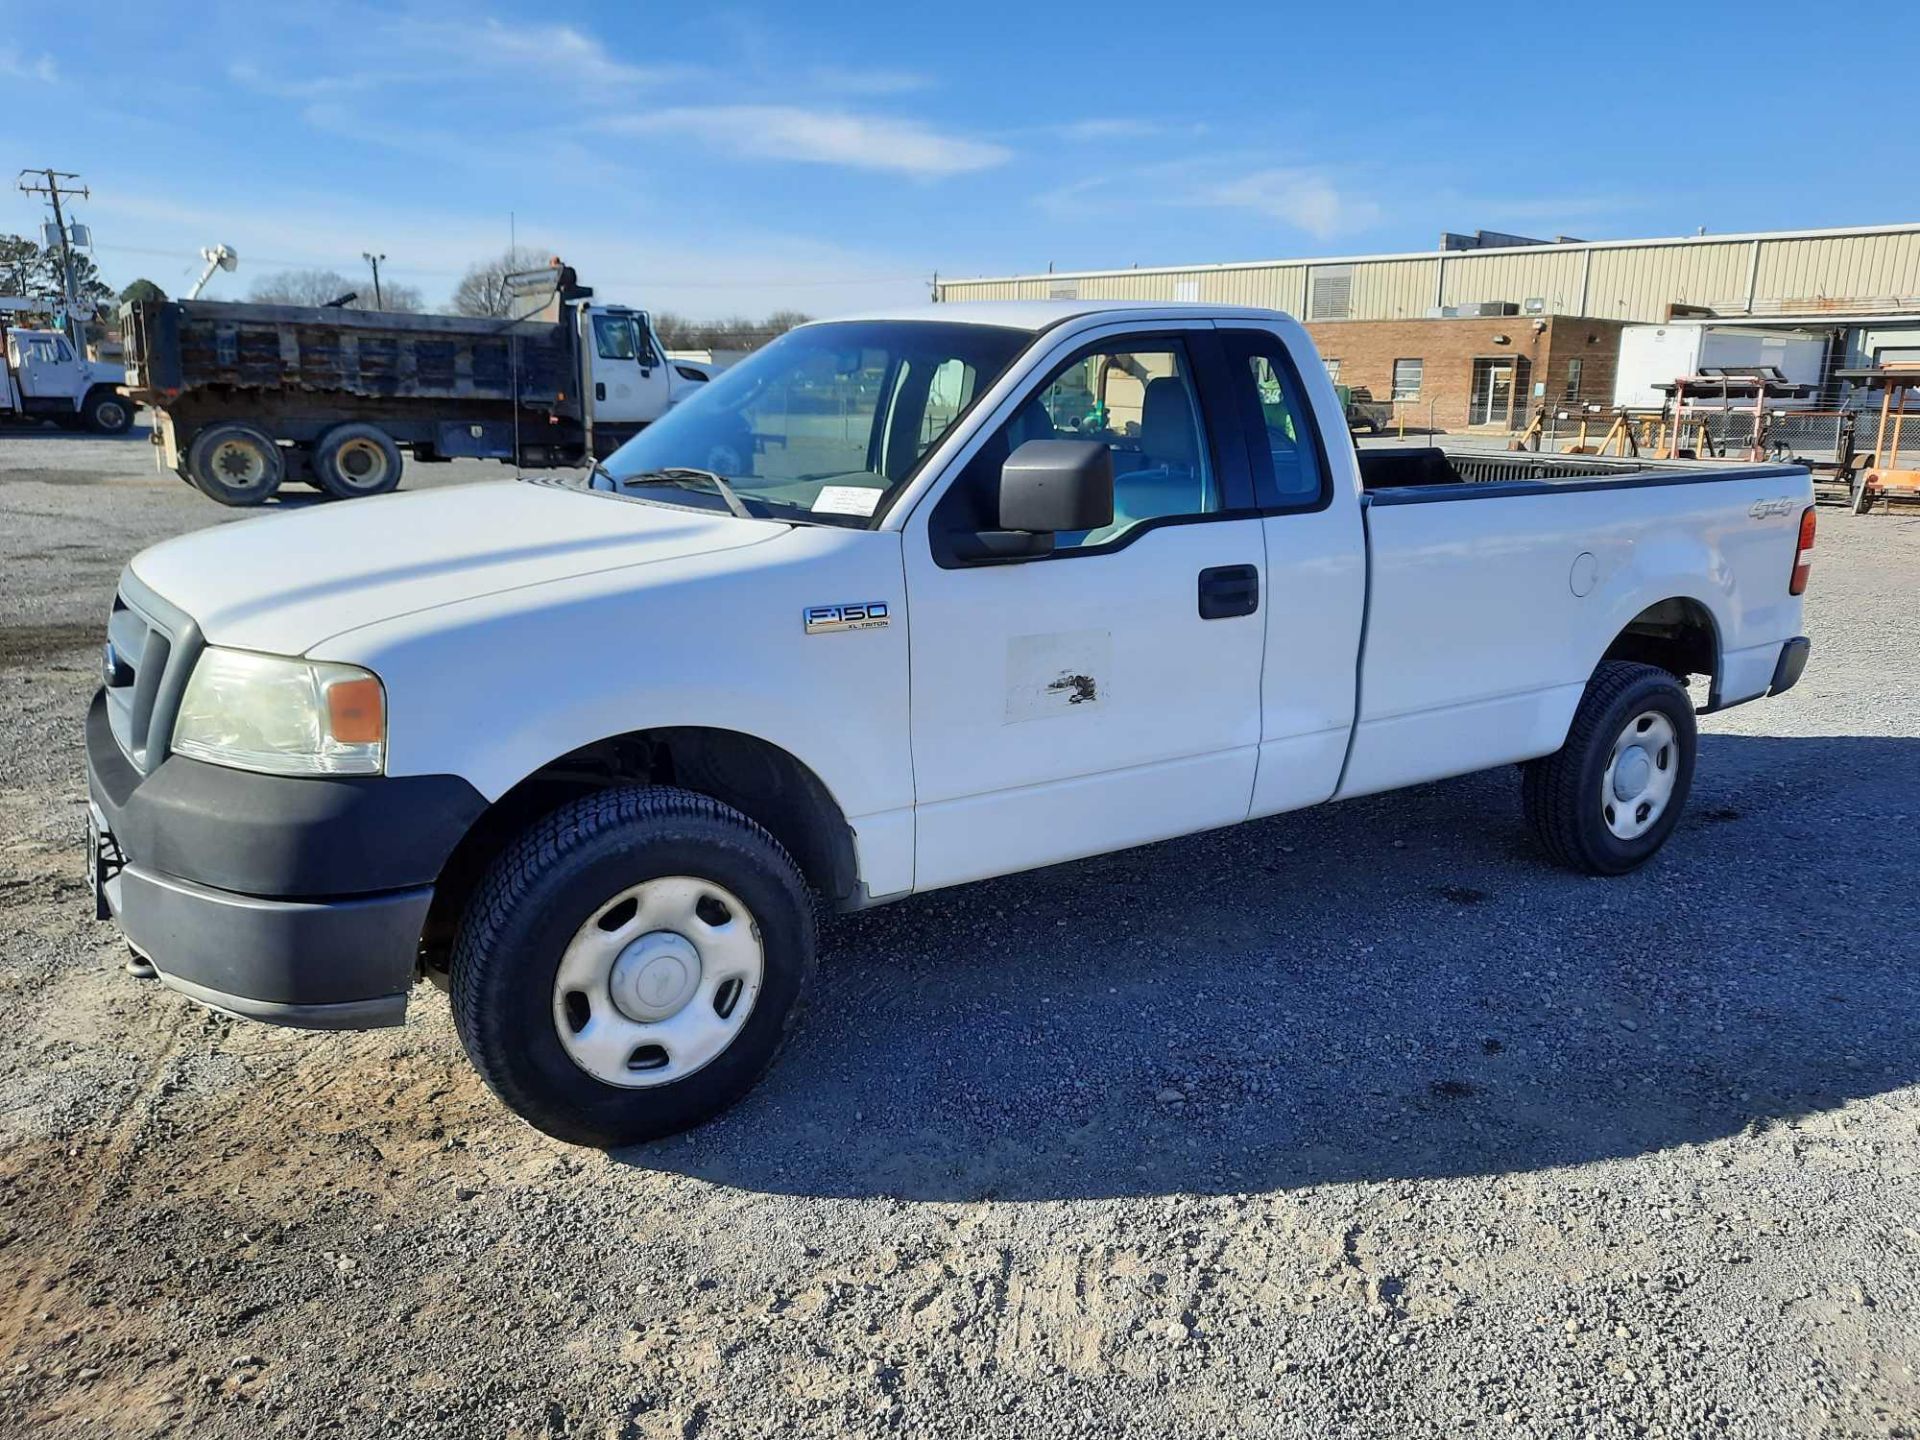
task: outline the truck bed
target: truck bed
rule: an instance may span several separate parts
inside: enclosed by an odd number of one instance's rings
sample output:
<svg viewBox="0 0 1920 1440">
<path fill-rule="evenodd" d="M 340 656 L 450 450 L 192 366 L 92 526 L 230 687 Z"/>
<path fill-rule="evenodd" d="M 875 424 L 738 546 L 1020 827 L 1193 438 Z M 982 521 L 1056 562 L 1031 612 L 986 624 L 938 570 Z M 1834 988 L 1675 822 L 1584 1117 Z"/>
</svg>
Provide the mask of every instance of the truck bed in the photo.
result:
<svg viewBox="0 0 1920 1440">
<path fill-rule="evenodd" d="M 164 405 L 186 392 L 205 389 L 347 395 L 364 399 L 513 400 L 536 409 L 564 410 L 572 364 L 568 329 L 555 323 L 289 306 L 224 302 L 152 301 L 126 306 L 127 389 L 136 399 Z"/>
<path fill-rule="evenodd" d="M 1788 591 L 1801 512 L 1813 502 L 1807 471 L 1792 466 L 1598 463 L 1590 456 L 1396 454 L 1360 451 L 1370 581 L 1358 724 L 1342 794 L 1363 793 L 1533 758 L 1559 747 L 1597 656 L 1649 605 L 1666 601 L 1675 620 L 1704 617 L 1716 636 L 1709 709 L 1764 695 L 1783 640 L 1798 632 L 1798 602 Z"/>
<path fill-rule="evenodd" d="M 1526 494 L 1563 493 L 1801 476 L 1802 467 L 1677 461 L 1650 463 L 1638 459 L 1472 450 L 1448 451 L 1436 447 L 1360 449 L 1357 453 L 1362 485 L 1371 505 L 1415 504 L 1456 499 L 1478 499 Z"/>
</svg>

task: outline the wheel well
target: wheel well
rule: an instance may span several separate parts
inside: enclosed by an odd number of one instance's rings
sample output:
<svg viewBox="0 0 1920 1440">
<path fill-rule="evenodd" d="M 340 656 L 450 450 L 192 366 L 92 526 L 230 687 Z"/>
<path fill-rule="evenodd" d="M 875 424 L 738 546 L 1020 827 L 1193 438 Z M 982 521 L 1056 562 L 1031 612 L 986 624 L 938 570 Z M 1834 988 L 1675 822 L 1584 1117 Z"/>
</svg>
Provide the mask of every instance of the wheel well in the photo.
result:
<svg viewBox="0 0 1920 1440">
<path fill-rule="evenodd" d="M 1688 598 L 1674 597 L 1648 607 L 1632 620 L 1606 650 L 1603 659 L 1651 664 L 1677 675 L 1683 682 L 1692 675 L 1702 675 L 1717 684 L 1719 652 L 1718 633 L 1710 612 L 1700 603 Z"/>
<path fill-rule="evenodd" d="M 857 901 L 859 882 L 852 832 L 836 802 L 815 774 L 789 753 L 757 737 L 720 729 L 672 727 L 634 732 L 596 742 L 549 762 L 501 796 L 466 833 L 442 868 L 424 930 L 423 948 L 428 970 L 444 972 L 467 901 L 499 853 L 539 817 L 580 796 L 625 784 L 669 784 L 710 796 L 741 811 L 762 826 L 791 854 L 809 885 L 837 907 Z"/>
</svg>

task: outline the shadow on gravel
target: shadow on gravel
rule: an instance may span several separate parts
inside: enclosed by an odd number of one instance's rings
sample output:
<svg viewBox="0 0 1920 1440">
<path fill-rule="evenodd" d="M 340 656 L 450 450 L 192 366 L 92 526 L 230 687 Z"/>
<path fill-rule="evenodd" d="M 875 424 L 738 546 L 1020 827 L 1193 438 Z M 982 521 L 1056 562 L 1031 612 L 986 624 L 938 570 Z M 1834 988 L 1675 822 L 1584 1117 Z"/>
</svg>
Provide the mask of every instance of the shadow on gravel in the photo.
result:
<svg viewBox="0 0 1920 1440">
<path fill-rule="evenodd" d="M 1514 772 L 1473 776 L 913 900 L 834 923 L 815 996 L 789 1049 L 757 1092 L 706 1129 L 617 1158 L 768 1193 L 947 1200 L 1075 1198 L 1282 1189 L 1337 1182 L 1506 1173 L 1636 1155 L 1763 1129 L 1920 1080 L 1920 902 L 1909 882 L 1920 795 L 1920 739 L 1708 737 L 1684 827 L 1647 870 L 1611 881 L 1570 876 L 1539 859 L 1520 823 Z"/>
<path fill-rule="evenodd" d="M 11 438 L 82 443 L 147 443 L 151 428 L 144 424 L 136 424 L 120 434 L 103 434 L 88 430 L 68 430 L 52 425 L 9 424 L 0 426 L 0 444 Z"/>
</svg>

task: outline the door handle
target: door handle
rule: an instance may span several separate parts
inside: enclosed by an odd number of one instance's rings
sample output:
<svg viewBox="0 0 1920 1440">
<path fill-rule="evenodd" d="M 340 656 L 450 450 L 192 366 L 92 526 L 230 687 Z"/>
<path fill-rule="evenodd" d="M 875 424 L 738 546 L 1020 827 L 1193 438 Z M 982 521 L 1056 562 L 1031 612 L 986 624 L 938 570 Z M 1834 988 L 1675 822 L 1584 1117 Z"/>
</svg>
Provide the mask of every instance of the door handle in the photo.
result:
<svg viewBox="0 0 1920 1440">
<path fill-rule="evenodd" d="M 606 385 L 602 382 L 596 382 L 595 387 L 595 399 L 603 402 L 606 398 Z"/>
<path fill-rule="evenodd" d="M 1198 611 L 1200 619 L 1207 620 L 1244 616 L 1256 613 L 1259 602 L 1259 575 L 1257 567 L 1251 564 L 1207 568 L 1201 571 L 1198 580 Z"/>
</svg>

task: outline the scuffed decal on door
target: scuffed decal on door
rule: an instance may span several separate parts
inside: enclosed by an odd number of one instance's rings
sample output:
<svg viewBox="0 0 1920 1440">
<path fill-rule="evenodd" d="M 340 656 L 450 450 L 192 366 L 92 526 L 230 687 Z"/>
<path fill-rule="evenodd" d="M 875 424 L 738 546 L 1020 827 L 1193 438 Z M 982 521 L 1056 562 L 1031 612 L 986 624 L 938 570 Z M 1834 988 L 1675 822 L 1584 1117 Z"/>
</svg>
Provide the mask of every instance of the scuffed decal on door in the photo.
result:
<svg viewBox="0 0 1920 1440">
<path fill-rule="evenodd" d="M 1011 637 L 1008 646 L 1005 720 L 1008 724 L 1063 715 L 1097 713 L 1111 701 L 1111 633 L 1104 630 L 1081 631 Z"/>
<path fill-rule="evenodd" d="M 1098 699 L 1097 682 L 1089 675 L 1063 673 L 1047 688 L 1053 691 L 1066 692 L 1069 705 L 1092 702 Z"/>
</svg>

